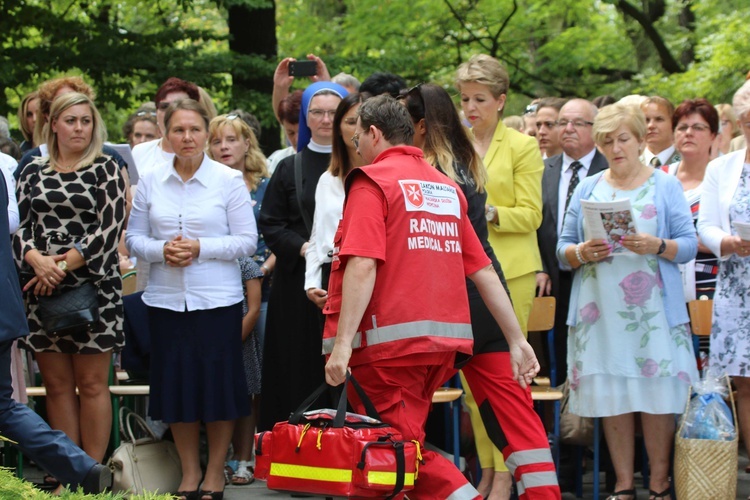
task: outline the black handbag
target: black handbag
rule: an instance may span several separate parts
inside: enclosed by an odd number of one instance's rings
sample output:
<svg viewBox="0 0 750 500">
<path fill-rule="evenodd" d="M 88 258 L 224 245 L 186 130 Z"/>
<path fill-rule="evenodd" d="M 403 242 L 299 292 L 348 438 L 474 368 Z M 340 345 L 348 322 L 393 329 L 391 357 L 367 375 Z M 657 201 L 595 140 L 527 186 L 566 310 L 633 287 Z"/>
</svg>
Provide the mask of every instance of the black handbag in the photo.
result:
<svg viewBox="0 0 750 500">
<path fill-rule="evenodd" d="M 37 313 L 47 334 L 54 336 L 65 336 L 89 330 L 99 321 L 99 306 L 96 286 L 90 282 L 86 282 L 81 285 L 50 296 L 38 296 L 38 308 Z"/>
</svg>

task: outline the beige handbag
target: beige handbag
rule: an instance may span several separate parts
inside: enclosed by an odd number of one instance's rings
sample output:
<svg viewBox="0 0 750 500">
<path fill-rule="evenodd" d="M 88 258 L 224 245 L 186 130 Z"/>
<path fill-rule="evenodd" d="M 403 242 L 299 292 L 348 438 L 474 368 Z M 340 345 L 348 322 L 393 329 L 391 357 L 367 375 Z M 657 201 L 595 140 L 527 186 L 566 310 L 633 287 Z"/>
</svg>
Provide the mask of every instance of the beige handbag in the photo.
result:
<svg viewBox="0 0 750 500">
<path fill-rule="evenodd" d="M 165 494 L 175 492 L 180 484 L 182 477 L 180 460 L 174 443 L 158 439 L 142 417 L 123 407 L 120 411 L 120 421 L 125 428 L 123 434 L 125 441 L 114 452 L 107 463 L 113 474 L 113 492 L 128 495 L 140 495 L 147 492 Z M 133 432 L 133 421 L 149 435 L 145 438 L 136 439 Z"/>
<path fill-rule="evenodd" d="M 569 400 L 570 392 L 569 381 L 567 378 L 563 385 L 557 389 L 563 391 L 563 396 L 561 402 L 560 425 L 560 441 L 566 444 L 582 446 L 593 446 L 594 423 L 593 419 L 588 417 L 582 417 L 569 412 Z"/>
</svg>

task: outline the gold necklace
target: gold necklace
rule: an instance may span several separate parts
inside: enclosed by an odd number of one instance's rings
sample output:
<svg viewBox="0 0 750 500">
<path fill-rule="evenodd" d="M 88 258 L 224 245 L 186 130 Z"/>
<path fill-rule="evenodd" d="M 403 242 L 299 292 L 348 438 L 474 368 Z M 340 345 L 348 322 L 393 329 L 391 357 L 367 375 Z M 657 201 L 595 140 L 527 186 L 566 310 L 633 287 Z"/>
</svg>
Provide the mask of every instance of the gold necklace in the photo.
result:
<svg viewBox="0 0 750 500">
<path fill-rule="evenodd" d="M 639 176 L 642 170 L 643 169 L 639 169 L 633 177 L 626 182 L 628 183 L 623 184 L 622 187 L 617 188 L 612 184 L 613 191 L 611 199 L 614 200 L 620 191 L 626 191 L 630 190 L 631 185 Z M 614 181 L 615 179 L 612 174 L 610 170 L 609 175 L 610 181 Z"/>
</svg>

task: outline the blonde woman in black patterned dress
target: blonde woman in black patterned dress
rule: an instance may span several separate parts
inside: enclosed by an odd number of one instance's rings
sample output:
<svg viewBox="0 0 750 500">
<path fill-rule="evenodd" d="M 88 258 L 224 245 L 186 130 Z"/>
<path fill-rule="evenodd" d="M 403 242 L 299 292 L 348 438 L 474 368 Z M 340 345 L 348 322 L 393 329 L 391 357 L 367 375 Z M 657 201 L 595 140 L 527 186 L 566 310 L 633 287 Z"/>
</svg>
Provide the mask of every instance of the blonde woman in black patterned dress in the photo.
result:
<svg viewBox="0 0 750 500">
<path fill-rule="evenodd" d="M 101 153 L 106 131 L 99 114 L 90 98 L 80 93 L 68 93 L 56 98 L 52 105 L 46 140 L 50 156 L 37 158 L 26 166 L 20 176 L 17 193 L 21 223 L 13 242 L 17 263 L 35 275 L 25 287 L 28 318 L 31 335 L 25 340 L 26 348 L 34 352 L 47 390 L 47 410 L 51 426 L 64 432 L 95 460 L 102 462 L 108 444 L 112 419 L 108 387 L 108 375 L 113 351 L 123 348 L 121 282 L 118 267 L 117 247 L 125 217 L 125 184 L 116 161 Z M 91 331 L 55 337 L 45 332 L 37 315 L 37 296 L 49 295 L 58 290 L 63 291 L 87 281 L 94 282 L 98 291 L 100 321 Z M 76 397 L 75 388 L 79 390 L 80 398 Z"/>
</svg>

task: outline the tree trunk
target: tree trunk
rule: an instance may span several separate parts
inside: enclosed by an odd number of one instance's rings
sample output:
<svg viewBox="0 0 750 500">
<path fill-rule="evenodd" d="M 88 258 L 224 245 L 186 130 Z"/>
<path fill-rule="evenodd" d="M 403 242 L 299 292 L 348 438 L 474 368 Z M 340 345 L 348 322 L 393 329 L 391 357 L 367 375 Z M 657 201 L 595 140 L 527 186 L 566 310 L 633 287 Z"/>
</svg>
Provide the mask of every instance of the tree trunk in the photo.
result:
<svg viewBox="0 0 750 500">
<path fill-rule="evenodd" d="M 262 135 L 260 145 L 266 156 L 280 147 L 280 130 L 271 110 L 271 97 L 273 86 L 273 71 L 277 57 L 277 48 L 275 10 L 275 2 L 270 2 L 268 7 L 251 9 L 245 6 L 235 5 L 228 8 L 229 48 L 232 53 L 257 59 L 254 66 L 259 67 L 268 66 L 260 61 L 270 63 L 270 71 L 248 71 L 245 64 L 243 69 L 231 68 L 233 101 L 240 104 L 251 102 L 250 95 L 259 93 L 268 96 L 263 109 L 245 109 L 256 115 L 263 123 Z"/>
</svg>

